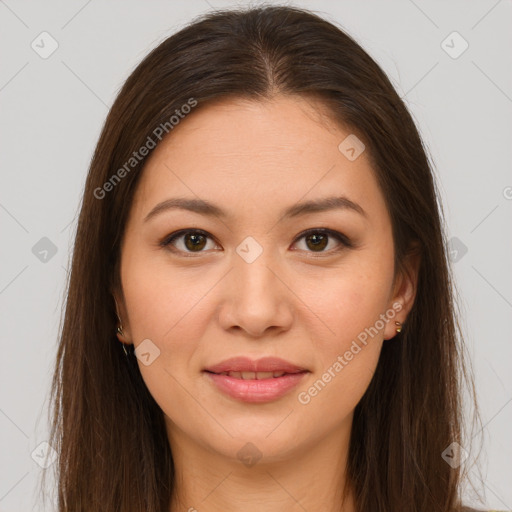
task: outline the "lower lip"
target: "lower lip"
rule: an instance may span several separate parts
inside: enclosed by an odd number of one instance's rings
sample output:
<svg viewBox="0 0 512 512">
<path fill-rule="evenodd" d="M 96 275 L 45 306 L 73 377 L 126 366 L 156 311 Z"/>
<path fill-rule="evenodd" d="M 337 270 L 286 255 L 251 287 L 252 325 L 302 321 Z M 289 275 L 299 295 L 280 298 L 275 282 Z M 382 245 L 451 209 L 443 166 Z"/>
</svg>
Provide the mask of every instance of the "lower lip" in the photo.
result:
<svg viewBox="0 0 512 512">
<path fill-rule="evenodd" d="M 288 374 L 278 377 L 258 380 L 254 379 L 247 380 L 206 372 L 205 372 L 212 380 L 219 390 L 236 399 L 246 402 L 258 403 L 267 402 L 278 399 L 286 394 L 292 389 L 297 386 L 307 372 Z"/>
</svg>

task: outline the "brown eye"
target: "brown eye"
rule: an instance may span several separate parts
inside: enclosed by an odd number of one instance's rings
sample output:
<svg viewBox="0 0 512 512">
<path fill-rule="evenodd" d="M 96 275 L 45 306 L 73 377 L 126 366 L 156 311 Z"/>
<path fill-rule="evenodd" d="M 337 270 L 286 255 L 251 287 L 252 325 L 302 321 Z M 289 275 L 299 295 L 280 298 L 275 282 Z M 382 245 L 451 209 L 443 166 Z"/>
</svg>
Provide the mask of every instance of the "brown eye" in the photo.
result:
<svg viewBox="0 0 512 512">
<path fill-rule="evenodd" d="M 304 250 L 307 252 L 330 254 L 347 248 L 354 247 L 350 240 L 346 236 L 339 232 L 323 228 L 319 228 L 317 229 L 311 229 L 301 234 L 296 240 L 298 241 L 304 239 L 305 248 L 300 250 Z M 325 249 L 329 246 L 332 239 L 338 242 L 334 244 L 334 248 Z"/>
<path fill-rule="evenodd" d="M 184 229 L 171 234 L 162 240 L 159 245 L 175 252 L 180 253 L 186 256 L 194 253 L 198 254 L 209 251 L 207 249 L 215 249 L 216 245 L 212 237 L 208 233 L 201 230 L 193 229 Z M 353 247 L 352 243 L 346 236 L 339 232 L 323 228 L 311 229 L 301 234 L 296 240 L 295 245 L 300 240 L 304 239 L 305 243 L 305 248 L 300 249 L 310 253 L 329 254 L 337 252 L 345 248 Z M 213 243 L 213 247 L 208 247 L 209 240 Z M 333 239 L 336 243 L 331 247 Z"/>
<path fill-rule="evenodd" d="M 311 234 L 306 237 L 306 245 L 314 251 L 322 251 L 327 246 L 328 242 L 328 236 L 324 234 Z"/>
<path fill-rule="evenodd" d="M 208 240 L 212 239 L 207 233 L 200 230 L 181 230 L 165 238 L 160 244 L 163 247 L 169 247 L 172 251 L 187 253 L 195 253 L 206 252 L 203 251 L 208 244 Z"/>
<path fill-rule="evenodd" d="M 192 251 L 198 250 L 202 250 L 206 244 L 206 239 L 203 235 L 199 234 L 186 234 L 184 239 L 184 243 L 187 248 Z"/>
</svg>

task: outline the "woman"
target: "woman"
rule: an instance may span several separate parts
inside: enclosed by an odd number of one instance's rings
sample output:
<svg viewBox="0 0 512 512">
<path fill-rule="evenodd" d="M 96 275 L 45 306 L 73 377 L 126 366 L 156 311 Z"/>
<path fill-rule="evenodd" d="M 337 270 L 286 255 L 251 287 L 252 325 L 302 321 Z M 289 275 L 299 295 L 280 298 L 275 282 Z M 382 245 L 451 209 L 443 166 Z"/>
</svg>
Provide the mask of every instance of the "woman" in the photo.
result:
<svg viewBox="0 0 512 512">
<path fill-rule="evenodd" d="M 446 512 L 462 510 L 460 486 L 464 456 L 460 391 L 464 372 L 436 189 L 429 163 L 412 118 L 382 70 L 357 43 L 337 27 L 311 13 L 287 6 L 211 13 L 164 41 L 142 61 L 125 83 L 108 115 L 89 170 L 80 216 L 53 387 L 55 405 L 52 438 L 59 452 L 59 511 L 281 511 L 285 510 Z"/>
</svg>

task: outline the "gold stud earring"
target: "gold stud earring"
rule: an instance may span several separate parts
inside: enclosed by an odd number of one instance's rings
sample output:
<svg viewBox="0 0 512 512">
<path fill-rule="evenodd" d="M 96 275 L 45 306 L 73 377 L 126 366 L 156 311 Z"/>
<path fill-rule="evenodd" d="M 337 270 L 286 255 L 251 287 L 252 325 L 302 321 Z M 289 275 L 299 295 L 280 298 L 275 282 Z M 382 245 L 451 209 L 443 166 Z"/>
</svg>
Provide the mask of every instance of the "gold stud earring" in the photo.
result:
<svg viewBox="0 0 512 512">
<path fill-rule="evenodd" d="M 397 321 L 395 321 L 395 325 L 397 326 L 396 328 L 396 332 L 399 333 L 401 332 L 402 328 L 402 323 L 401 323 Z"/>
</svg>

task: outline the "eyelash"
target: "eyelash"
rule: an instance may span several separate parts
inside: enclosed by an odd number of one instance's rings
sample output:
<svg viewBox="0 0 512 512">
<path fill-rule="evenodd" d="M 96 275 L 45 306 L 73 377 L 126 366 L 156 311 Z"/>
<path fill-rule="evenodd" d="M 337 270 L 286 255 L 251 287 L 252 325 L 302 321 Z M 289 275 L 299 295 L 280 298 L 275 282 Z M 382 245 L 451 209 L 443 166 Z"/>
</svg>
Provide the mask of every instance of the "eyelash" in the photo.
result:
<svg viewBox="0 0 512 512">
<path fill-rule="evenodd" d="M 334 253 L 337 253 L 347 248 L 353 248 L 354 246 L 350 239 L 342 233 L 326 228 L 312 228 L 300 233 L 294 241 L 294 244 L 301 239 L 313 234 L 321 234 L 330 236 L 340 242 L 341 246 L 335 249 L 328 251 L 321 251 L 317 252 L 313 251 L 305 251 L 315 255 L 312 257 L 320 257 L 326 254 L 330 255 Z M 184 257 L 193 257 L 207 251 L 198 251 L 195 253 L 192 251 L 183 251 L 172 247 L 172 242 L 184 235 L 188 234 L 201 235 L 214 240 L 214 238 L 208 233 L 199 229 L 183 229 L 170 234 L 159 242 L 159 246 L 170 250 L 175 253 L 179 253 L 186 256 Z"/>
</svg>

